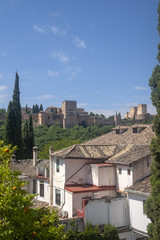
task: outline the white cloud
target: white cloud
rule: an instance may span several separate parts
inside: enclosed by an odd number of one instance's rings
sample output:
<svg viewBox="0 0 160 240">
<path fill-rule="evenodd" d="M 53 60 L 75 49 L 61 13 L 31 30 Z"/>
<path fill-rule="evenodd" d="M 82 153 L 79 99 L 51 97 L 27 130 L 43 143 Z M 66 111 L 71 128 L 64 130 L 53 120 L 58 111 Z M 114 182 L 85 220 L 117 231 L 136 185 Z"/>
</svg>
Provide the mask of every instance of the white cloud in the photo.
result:
<svg viewBox="0 0 160 240">
<path fill-rule="evenodd" d="M 48 75 L 54 77 L 60 76 L 59 75 L 59 73 L 57 72 L 48 70 Z"/>
<path fill-rule="evenodd" d="M 42 28 L 38 27 L 35 23 L 33 26 L 33 28 L 34 30 L 41 33 L 45 33 L 45 32 Z"/>
<path fill-rule="evenodd" d="M 137 86 L 135 87 L 134 88 L 134 89 L 139 90 L 148 90 L 149 88 L 150 87 Z"/>
<path fill-rule="evenodd" d="M 7 89 L 7 86 L 3 85 L 0 85 L 0 91 L 3 91 Z"/>
<path fill-rule="evenodd" d="M 53 26 L 49 26 L 50 31 L 54 33 L 54 35 L 57 35 L 62 36 L 66 35 L 66 31 L 63 29 L 58 28 L 60 27 Z"/>
<path fill-rule="evenodd" d="M 71 79 L 70 80 L 74 79 L 78 74 L 82 72 L 82 70 L 78 67 L 68 66 L 68 68 L 67 66 L 65 70 L 68 75 L 69 73 L 69 75 Z"/>
<path fill-rule="evenodd" d="M 52 56 L 57 59 L 60 63 L 67 63 L 69 61 L 69 57 L 65 56 L 66 55 L 62 52 L 56 52 L 58 53 L 53 53 Z"/>
<path fill-rule="evenodd" d="M 53 95 L 48 95 L 50 94 L 46 95 L 45 95 L 37 97 L 37 99 L 51 99 L 56 97 Z"/>
<path fill-rule="evenodd" d="M 85 41 L 80 39 L 78 36 L 74 36 L 76 37 L 73 37 L 73 41 L 75 45 L 77 48 L 81 48 L 85 49 L 86 47 Z"/>
</svg>

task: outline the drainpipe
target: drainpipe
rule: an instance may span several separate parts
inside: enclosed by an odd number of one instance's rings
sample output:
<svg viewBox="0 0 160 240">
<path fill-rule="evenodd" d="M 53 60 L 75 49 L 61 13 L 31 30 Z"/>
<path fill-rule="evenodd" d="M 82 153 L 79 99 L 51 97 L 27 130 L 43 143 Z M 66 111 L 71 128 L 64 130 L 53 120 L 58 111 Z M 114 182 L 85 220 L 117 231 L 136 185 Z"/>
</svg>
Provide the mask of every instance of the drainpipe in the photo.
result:
<svg viewBox="0 0 160 240">
<path fill-rule="evenodd" d="M 49 166 L 50 172 L 49 176 L 50 190 L 50 205 L 53 205 L 53 163 L 52 159 L 53 147 L 50 147 L 49 150 Z"/>
</svg>

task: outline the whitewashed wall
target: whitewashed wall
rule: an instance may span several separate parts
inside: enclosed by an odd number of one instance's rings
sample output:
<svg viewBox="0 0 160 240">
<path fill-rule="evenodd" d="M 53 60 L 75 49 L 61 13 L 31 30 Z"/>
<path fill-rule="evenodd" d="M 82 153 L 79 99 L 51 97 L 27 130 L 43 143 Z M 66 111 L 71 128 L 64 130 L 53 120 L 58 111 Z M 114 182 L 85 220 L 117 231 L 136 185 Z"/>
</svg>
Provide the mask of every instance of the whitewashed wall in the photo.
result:
<svg viewBox="0 0 160 240">
<path fill-rule="evenodd" d="M 151 172 L 151 167 L 150 169 L 151 163 L 151 156 L 149 156 L 139 161 L 137 161 L 134 163 L 133 164 L 133 184 L 137 181 L 143 178 L 144 177 L 148 176 Z"/>
<path fill-rule="evenodd" d="M 131 227 L 133 227 L 133 228 L 143 232 L 146 233 L 147 233 L 147 226 L 149 222 L 150 224 L 150 220 L 143 212 L 143 200 L 146 200 L 147 198 L 147 196 L 134 193 L 129 193 L 128 191 L 128 195 L 129 209 L 130 217 Z"/>
<path fill-rule="evenodd" d="M 85 207 L 85 221 L 91 222 L 93 225 L 102 224 L 106 224 L 110 223 L 116 226 L 116 227 L 120 227 L 128 225 L 128 218 L 129 220 L 127 205 L 127 200 L 124 198 L 114 198 L 109 202 L 104 199 L 96 199 L 89 201 L 87 205 Z"/>
<path fill-rule="evenodd" d="M 133 175 L 132 168 L 128 167 L 129 166 L 118 165 L 116 166 L 117 172 L 117 188 L 120 190 L 124 190 L 125 188 L 130 186 L 133 185 Z M 123 173 L 119 174 L 119 168 L 121 168 L 122 172 Z M 130 169 L 130 175 L 128 175 L 128 169 Z"/>
<path fill-rule="evenodd" d="M 94 161 L 93 160 L 75 159 L 66 159 L 65 162 L 65 181 L 67 181 L 67 184 L 74 183 L 81 184 L 85 183 L 89 183 L 90 167 L 91 166 L 86 163 L 90 163 Z M 72 176 L 72 177 L 70 180 L 69 178 Z M 75 174 L 74 176 L 72 175 Z"/>
<path fill-rule="evenodd" d="M 44 197 L 40 197 L 40 181 L 41 181 L 43 180 L 38 180 L 37 178 L 37 187 L 36 185 L 37 189 L 37 193 L 39 194 L 36 198 L 37 200 L 44 201 L 49 203 L 50 197 L 50 187 L 48 182 L 46 181 L 44 181 Z"/>
</svg>

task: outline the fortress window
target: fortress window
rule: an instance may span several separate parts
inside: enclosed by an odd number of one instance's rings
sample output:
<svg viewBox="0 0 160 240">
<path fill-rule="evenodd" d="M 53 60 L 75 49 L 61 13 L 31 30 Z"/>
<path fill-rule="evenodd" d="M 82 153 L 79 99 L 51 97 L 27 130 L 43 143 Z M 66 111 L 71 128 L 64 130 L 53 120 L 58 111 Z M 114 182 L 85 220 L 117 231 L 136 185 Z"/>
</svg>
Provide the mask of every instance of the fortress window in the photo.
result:
<svg viewBox="0 0 160 240">
<path fill-rule="evenodd" d="M 48 119 L 49 121 L 49 117 L 48 115 Z"/>
<path fill-rule="evenodd" d="M 128 169 L 127 172 L 128 175 L 130 175 L 130 169 Z"/>
</svg>

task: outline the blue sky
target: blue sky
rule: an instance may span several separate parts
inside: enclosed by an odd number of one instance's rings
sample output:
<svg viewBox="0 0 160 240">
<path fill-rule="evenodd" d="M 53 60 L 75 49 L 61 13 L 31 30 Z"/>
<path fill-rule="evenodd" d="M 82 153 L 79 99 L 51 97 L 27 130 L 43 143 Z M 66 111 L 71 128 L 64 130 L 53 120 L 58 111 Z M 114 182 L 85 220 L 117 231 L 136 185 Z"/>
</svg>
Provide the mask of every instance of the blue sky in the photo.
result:
<svg viewBox="0 0 160 240">
<path fill-rule="evenodd" d="M 89 112 L 102 113 L 108 116 L 114 114 L 116 110 L 124 115 L 133 105 L 148 103 L 148 112 L 153 112 L 154 110 L 151 105 L 150 94 L 150 89 L 148 86 L 148 81 L 157 62 L 156 58 L 159 39 L 157 28 L 157 20 L 158 16 L 157 12 L 158 0 L 43 0 L 0 0 L 0 94 L 0 108 L 7 108 L 9 102 L 12 98 L 15 78 L 15 73 L 17 70 L 20 78 L 21 106 L 27 105 L 32 107 L 33 104 L 43 104 L 44 109 L 48 106 L 55 106 L 60 107 L 63 100 L 77 100 L 78 107 L 82 107 Z"/>
</svg>

